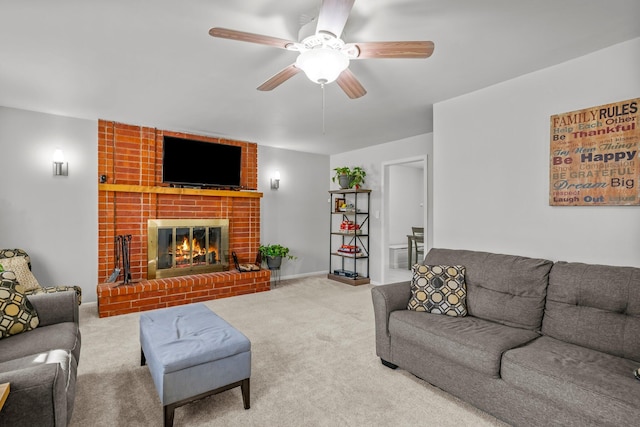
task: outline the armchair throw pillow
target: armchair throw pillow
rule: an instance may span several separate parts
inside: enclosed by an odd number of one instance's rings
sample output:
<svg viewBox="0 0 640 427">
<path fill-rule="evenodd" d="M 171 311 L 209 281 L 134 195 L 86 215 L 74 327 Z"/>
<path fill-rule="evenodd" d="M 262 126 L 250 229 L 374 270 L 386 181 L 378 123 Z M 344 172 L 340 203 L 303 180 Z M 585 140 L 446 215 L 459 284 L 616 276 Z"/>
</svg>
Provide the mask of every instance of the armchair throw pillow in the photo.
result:
<svg viewBox="0 0 640 427">
<path fill-rule="evenodd" d="M 38 326 L 39 320 L 35 309 L 26 296 L 24 288 L 15 278 L 14 272 L 5 271 L 0 274 L 0 339 L 4 338 L 34 329 Z"/>
<path fill-rule="evenodd" d="M 32 290 L 40 288 L 40 286 L 37 280 L 29 268 L 28 262 L 26 258 L 22 256 L 14 256 L 16 257 L 0 259 L 0 263 L 5 271 L 13 271 L 17 277 L 17 281 L 23 286 L 26 291 Z"/>
<path fill-rule="evenodd" d="M 466 298 L 465 267 L 460 265 L 423 265 L 417 264 L 412 267 L 413 273 L 411 284 L 411 296 L 407 308 L 411 310 L 442 314 L 461 317 L 467 315 Z"/>
<path fill-rule="evenodd" d="M 0 249 L 0 259 L 9 258 L 20 256 L 25 257 L 28 263 L 30 263 L 30 258 L 26 251 L 22 249 Z"/>
</svg>

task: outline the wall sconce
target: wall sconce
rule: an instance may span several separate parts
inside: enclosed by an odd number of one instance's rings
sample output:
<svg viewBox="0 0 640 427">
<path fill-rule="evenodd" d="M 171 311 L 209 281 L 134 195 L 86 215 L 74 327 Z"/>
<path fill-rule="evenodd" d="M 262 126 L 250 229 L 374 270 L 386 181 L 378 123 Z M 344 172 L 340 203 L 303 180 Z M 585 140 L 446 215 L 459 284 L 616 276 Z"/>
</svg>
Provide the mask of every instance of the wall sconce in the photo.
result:
<svg viewBox="0 0 640 427">
<path fill-rule="evenodd" d="M 68 176 L 68 164 L 65 160 L 63 151 L 60 149 L 55 149 L 53 157 L 53 176 Z"/>
<path fill-rule="evenodd" d="M 271 189 L 276 190 L 279 188 L 280 176 L 280 175 L 279 171 L 276 170 L 272 178 L 271 179 Z"/>
</svg>

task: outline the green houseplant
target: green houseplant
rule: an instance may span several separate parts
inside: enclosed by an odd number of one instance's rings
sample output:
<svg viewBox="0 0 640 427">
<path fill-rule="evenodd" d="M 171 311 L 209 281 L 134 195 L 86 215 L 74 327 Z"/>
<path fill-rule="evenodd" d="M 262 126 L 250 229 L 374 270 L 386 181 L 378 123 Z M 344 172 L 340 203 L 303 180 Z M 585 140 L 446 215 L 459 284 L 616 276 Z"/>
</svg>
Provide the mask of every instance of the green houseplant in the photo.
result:
<svg viewBox="0 0 640 427">
<path fill-rule="evenodd" d="M 332 178 L 333 183 L 337 181 L 341 188 L 344 189 L 356 187 L 357 190 L 365 181 L 366 172 L 362 167 L 357 166 L 352 169 L 348 167 L 338 167 L 334 168 L 335 174 Z"/>
<path fill-rule="evenodd" d="M 290 254 L 290 249 L 279 244 L 269 244 L 267 245 L 261 245 L 259 248 L 259 252 L 263 260 L 266 260 L 268 268 L 272 269 L 279 268 L 281 264 L 283 258 L 292 260 L 296 258 L 296 257 Z"/>
<path fill-rule="evenodd" d="M 354 188 L 359 189 L 364 182 L 365 182 L 366 172 L 362 167 L 356 166 L 351 170 L 350 177 L 349 188 Z"/>
<path fill-rule="evenodd" d="M 342 189 L 349 188 L 350 178 L 351 171 L 349 167 L 334 167 L 335 174 L 331 181 L 336 182 L 338 179 L 338 183 Z"/>
</svg>

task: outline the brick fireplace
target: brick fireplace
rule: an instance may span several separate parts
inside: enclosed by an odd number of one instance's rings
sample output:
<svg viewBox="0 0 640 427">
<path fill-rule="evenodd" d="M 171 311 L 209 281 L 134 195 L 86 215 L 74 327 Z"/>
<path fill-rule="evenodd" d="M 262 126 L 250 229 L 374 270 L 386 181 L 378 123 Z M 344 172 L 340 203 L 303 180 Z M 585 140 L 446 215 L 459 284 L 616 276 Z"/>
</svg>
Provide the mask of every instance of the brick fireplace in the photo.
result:
<svg viewBox="0 0 640 427">
<path fill-rule="evenodd" d="M 242 262 L 254 261 L 257 253 L 260 235 L 260 199 L 262 194 L 255 191 L 257 187 L 257 147 L 256 143 L 200 136 L 101 120 L 98 124 L 98 173 L 107 179 L 99 184 L 98 199 L 99 234 L 98 261 L 98 309 L 100 317 L 109 316 L 268 290 L 270 277 L 269 271 L 242 273 L 233 270 L 154 279 L 148 279 L 148 221 L 160 219 L 228 219 L 228 253 L 224 254 L 223 264 L 234 264 L 229 258 L 233 250 Z M 242 147 L 241 190 L 205 190 L 190 188 L 172 188 L 162 182 L 162 143 L 164 135 Z M 115 236 L 123 234 L 132 234 L 130 260 L 132 284 L 123 286 L 106 282 L 115 265 Z"/>
</svg>

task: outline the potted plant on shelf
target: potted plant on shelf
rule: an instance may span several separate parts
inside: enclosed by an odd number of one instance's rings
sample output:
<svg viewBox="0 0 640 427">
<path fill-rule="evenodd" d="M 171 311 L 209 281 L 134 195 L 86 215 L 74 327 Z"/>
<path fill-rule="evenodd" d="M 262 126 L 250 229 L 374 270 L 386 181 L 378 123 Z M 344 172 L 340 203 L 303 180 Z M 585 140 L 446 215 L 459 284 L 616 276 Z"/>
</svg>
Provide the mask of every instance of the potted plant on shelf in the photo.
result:
<svg viewBox="0 0 640 427">
<path fill-rule="evenodd" d="M 345 189 L 350 188 L 350 177 L 351 171 L 349 167 L 334 167 L 335 174 L 331 181 L 336 182 L 336 178 L 338 181 L 338 183 L 341 189 Z"/>
<path fill-rule="evenodd" d="M 364 179 L 366 175 L 366 171 L 362 168 L 357 166 L 352 169 L 350 173 L 350 177 L 349 188 L 354 188 L 359 189 L 365 181 Z"/>
<path fill-rule="evenodd" d="M 355 187 L 358 190 L 365 180 L 366 172 L 363 168 L 357 166 L 352 169 L 348 167 L 338 167 L 334 168 L 335 174 L 331 181 L 336 182 L 337 179 L 341 189 L 346 189 Z"/>
<path fill-rule="evenodd" d="M 259 248 L 259 252 L 263 260 L 266 260 L 269 269 L 276 269 L 280 267 L 283 258 L 286 258 L 292 260 L 297 257 L 290 255 L 290 249 L 281 245 L 277 244 L 269 244 L 267 245 L 261 245 Z"/>
</svg>

